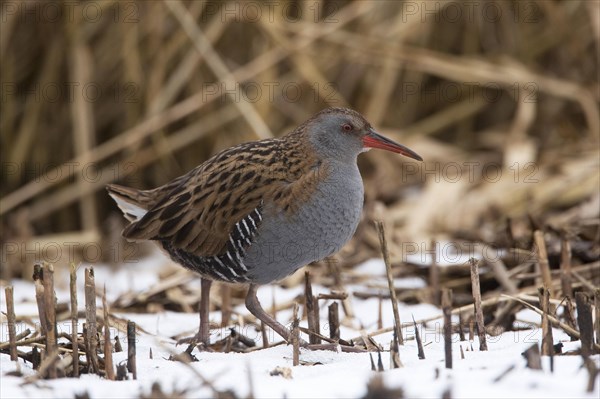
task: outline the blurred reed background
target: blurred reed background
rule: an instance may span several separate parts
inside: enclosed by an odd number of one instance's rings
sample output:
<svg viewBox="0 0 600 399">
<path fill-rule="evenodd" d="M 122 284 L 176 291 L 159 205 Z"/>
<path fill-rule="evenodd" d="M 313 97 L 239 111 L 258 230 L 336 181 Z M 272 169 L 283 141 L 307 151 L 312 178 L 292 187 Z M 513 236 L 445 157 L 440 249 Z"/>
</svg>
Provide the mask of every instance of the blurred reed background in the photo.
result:
<svg viewBox="0 0 600 399">
<path fill-rule="evenodd" d="M 386 221 L 393 261 L 402 260 L 403 242 L 429 248 L 430 240 L 466 240 L 503 248 L 531 248 L 532 230 L 542 228 L 555 237 L 566 235 L 581 245 L 581 259 L 597 259 L 599 230 L 599 87 L 600 3 L 596 1 L 273 1 L 268 2 L 138 1 L 65 2 L 3 1 L 0 30 L 0 66 L 2 83 L 1 130 L 1 203 L 2 278 L 27 276 L 34 260 L 45 260 L 61 267 L 80 260 L 112 263 L 143 256 L 144 250 L 126 245 L 118 237 L 124 221 L 103 188 L 112 181 L 141 188 L 156 187 L 194 167 L 218 151 L 239 142 L 281 135 L 326 106 L 347 106 L 361 111 L 379 131 L 421 153 L 427 162 L 418 164 L 393 155 L 372 151 L 359 159 L 366 186 L 365 217 L 354 239 L 339 257 L 347 266 L 380 254 L 373 218 Z M 558 239 L 549 242 L 550 256 L 558 252 Z"/>
</svg>

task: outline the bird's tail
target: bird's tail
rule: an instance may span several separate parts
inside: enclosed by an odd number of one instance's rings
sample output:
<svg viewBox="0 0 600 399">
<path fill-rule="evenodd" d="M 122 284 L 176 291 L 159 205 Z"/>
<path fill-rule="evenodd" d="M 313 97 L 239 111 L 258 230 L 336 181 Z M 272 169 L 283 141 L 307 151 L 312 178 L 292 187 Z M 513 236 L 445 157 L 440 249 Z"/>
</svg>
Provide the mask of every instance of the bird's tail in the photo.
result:
<svg viewBox="0 0 600 399">
<path fill-rule="evenodd" d="M 140 190 L 115 184 L 108 184 L 106 188 L 109 194 L 114 200 L 123 213 L 126 218 L 131 222 L 137 221 L 143 217 L 151 206 L 151 201 L 143 190 Z"/>
</svg>

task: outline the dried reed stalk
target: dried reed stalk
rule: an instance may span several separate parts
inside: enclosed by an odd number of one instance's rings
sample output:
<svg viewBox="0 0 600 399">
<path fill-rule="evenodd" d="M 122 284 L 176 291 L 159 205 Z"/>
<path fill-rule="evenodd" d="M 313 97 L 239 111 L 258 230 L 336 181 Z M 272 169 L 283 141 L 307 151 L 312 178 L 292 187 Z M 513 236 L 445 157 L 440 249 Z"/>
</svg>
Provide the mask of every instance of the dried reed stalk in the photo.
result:
<svg viewBox="0 0 600 399">
<path fill-rule="evenodd" d="M 44 268 L 43 277 L 44 293 L 45 321 L 46 339 L 46 348 L 47 354 L 51 359 L 58 353 L 57 338 L 56 309 L 56 299 L 54 291 L 54 269 L 52 264 L 47 264 Z M 48 364 L 48 378 L 57 378 L 56 360 Z"/>
<path fill-rule="evenodd" d="M 594 328 L 592 318 L 591 306 L 588 298 L 586 294 L 582 292 L 577 292 L 575 295 L 577 310 L 577 321 L 579 326 L 579 330 L 581 343 L 581 354 L 584 359 L 586 359 L 593 354 L 593 346 L 594 340 L 593 335 Z"/>
<path fill-rule="evenodd" d="M 568 296 L 565 296 L 564 301 L 563 312 L 563 316 L 567 325 L 569 325 L 574 331 L 577 327 L 575 319 L 575 306 L 572 301 L 575 300 Z M 572 336 L 571 337 L 572 342 L 578 339 Z"/>
<path fill-rule="evenodd" d="M 550 302 L 549 301 L 550 297 L 549 292 L 545 287 L 540 287 L 538 291 L 539 293 L 539 299 L 541 307 L 542 313 L 542 348 L 541 352 L 542 356 L 554 356 L 553 340 L 552 329 L 548 319 Z"/>
<path fill-rule="evenodd" d="M 536 370 L 541 370 L 542 368 L 541 360 L 540 351 L 538 344 L 536 343 L 529 347 L 524 353 L 527 360 L 526 367 Z"/>
<path fill-rule="evenodd" d="M 308 325 L 308 329 L 313 332 L 318 333 L 316 329 L 317 325 L 315 307 L 319 307 L 315 302 L 315 298 L 312 293 L 312 287 L 310 273 L 309 271 L 305 271 L 305 310 L 304 312 L 307 318 Z M 318 339 L 314 334 L 310 334 L 309 339 L 309 344 L 317 344 Z"/>
<path fill-rule="evenodd" d="M 394 335 L 392 340 L 390 344 L 390 367 L 393 368 L 402 368 L 403 366 L 400 357 L 398 340 L 395 336 L 395 332 L 394 330 Z"/>
<path fill-rule="evenodd" d="M 465 336 L 463 327 L 464 327 L 463 313 L 461 312 L 458 313 L 459 319 L 459 331 L 458 329 L 459 334 L 459 338 L 461 342 L 466 341 Z"/>
<path fill-rule="evenodd" d="M 424 349 L 423 346 L 418 327 L 413 315 L 413 323 L 415 330 L 415 339 L 417 343 L 418 353 L 418 358 L 421 359 L 425 359 Z"/>
<path fill-rule="evenodd" d="M 104 286 L 103 294 L 102 299 L 103 313 L 104 323 L 104 367 L 107 380 L 115 380 L 115 373 L 113 364 L 112 353 L 113 349 L 110 337 L 110 326 L 109 313 L 108 306 L 106 300 L 106 286 Z"/>
<path fill-rule="evenodd" d="M 476 320 L 479 339 L 479 347 L 481 351 L 488 351 L 487 345 L 485 325 L 484 324 L 483 312 L 481 304 L 481 294 L 479 276 L 479 261 L 473 258 L 469 260 L 470 265 L 472 288 L 472 294 L 474 299 L 475 315 Z"/>
<path fill-rule="evenodd" d="M 22 334 L 20 334 L 15 337 L 15 343 L 17 347 L 20 346 L 28 346 L 33 344 L 34 343 L 45 343 L 46 338 L 44 337 L 46 336 L 37 336 L 26 338 L 20 338 Z M 10 348 L 10 342 L 2 342 L 4 343 L 0 343 L 0 349 L 3 349 Z M 31 333 L 30 329 L 27 335 Z"/>
<path fill-rule="evenodd" d="M 452 369 L 452 323 L 451 319 L 452 311 L 452 290 L 448 289 L 444 289 L 442 292 L 442 296 L 441 300 L 444 317 L 444 326 L 443 331 L 444 337 L 445 359 L 445 367 L 448 369 Z"/>
<path fill-rule="evenodd" d="M 121 343 L 118 335 L 116 336 L 115 337 L 115 341 L 114 348 L 116 353 L 121 352 L 123 351 Z"/>
<path fill-rule="evenodd" d="M 509 274 L 505 264 L 501 259 L 497 258 L 498 259 L 489 259 L 487 263 L 491 265 L 494 275 L 496 279 L 505 290 L 510 294 L 515 294 L 519 292 L 517 286 Z"/>
<path fill-rule="evenodd" d="M 86 166 L 85 159 L 90 163 L 99 162 L 132 145 L 141 141 L 152 134 L 170 124 L 196 112 L 219 98 L 222 93 L 222 89 L 218 83 L 208 87 L 204 87 L 195 94 L 164 110 L 149 117 L 133 127 L 95 147 L 90 153 L 84 156 L 78 156 L 59 166 L 49 171 L 48 175 L 59 176 L 55 179 L 45 179 L 40 182 L 32 180 L 3 198 L 3 205 L 0 209 L 0 216 L 30 199 L 40 195 L 45 191 L 71 177 L 76 173 L 82 173 L 82 169 Z M 358 2 L 343 8 L 336 16 L 337 24 L 320 24 L 317 29 L 312 29 L 309 37 L 304 37 L 295 42 L 288 48 L 275 47 L 261 54 L 250 62 L 231 72 L 231 77 L 242 83 L 271 68 L 290 54 L 304 49 L 320 38 L 324 37 L 339 29 L 369 11 L 373 5 L 366 3 L 362 4 Z M 78 195 L 61 196 L 60 206 L 64 206 L 82 195 L 91 191 L 86 190 Z M 108 183 L 114 180 L 114 178 L 99 184 L 88 184 L 94 191 L 102 188 Z M 52 210 L 57 209 L 53 202 L 45 198 L 44 204 Z M 48 211 L 40 210 L 35 217 L 46 215 Z M 50 54 L 59 55 L 60 51 L 50 51 Z M 69 186 L 68 189 L 76 193 L 77 186 L 72 190 Z M 111 173 L 102 173 L 103 177 Z M 193 132 L 193 136 L 197 136 L 197 132 Z M 42 102 L 33 102 L 34 105 Z"/>
<path fill-rule="evenodd" d="M 376 368 L 372 355 L 372 352 L 369 352 L 370 363 L 371 367 L 371 371 L 377 371 Z"/>
<path fill-rule="evenodd" d="M 562 292 L 563 296 L 573 298 L 572 282 L 571 271 L 571 251 L 570 244 L 569 240 L 564 236 L 561 241 L 561 264 L 560 262 L 561 274 L 560 276 Z"/>
<path fill-rule="evenodd" d="M 298 308 L 298 304 L 294 302 L 293 310 L 292 333 L 293 357 L 293 366 L 299 366 L 299 325 Z"/>
<path fill-rule="evenodd" d="M 127 321 L 127 337 L 128 347 L 127 366 L 127 370 L 132 373 L 134 380 L 137 380 L 136 350 L 136 324 L 132 321 Z"/>
<path fill-rule="evenodd" d="M 318 298 L 317 296 L 313 296 L 314 312 L 314 319 L 315 323 L 314 327 L 315 337 L 315 344 L 322 344 L 321 340 L 320 335 L 321 337 L 320 326 L 320 308 L 318 302 Z"/>
<path fill-rule="evenodd" d="M 76 273 L 77 269 L 74 263 L 71 263 L 70 274 L 70 293 L 71 327 L 71 339 L 73 354 L 73 371 L 72 376 L 76 378 L 79 377 L 79 360 L 78 349 L 79 351 L 78 342 L 78 309 L 77 286 L 77 275 Z"/>
<path fill-rule="evenodd" d="M 536 246 L 537 255 L 539 268 L 541 273 L 544 287 L 550 291 L 550 297 L 554 297 L 552 289 L 553 291 L 552 279 L 548 260 L 548 256 L 543 232 L 537 229 L 534 233 L 534 239 Z"/>
<path fill-rule="evenodd" d="M 44 298 L 45 297 L 44 293 L 43 276 L 44 270 L 42 264 L 35 264 L 34 267 L 33 279 L 35 287 L 35 295 L 38 311 L 40 323 L 40 328 L 42 336 L 46 336 L 46 320 Z"/>
<path fill-rule="evenodd" d="M 440 306 L 441 302 L 440 273 L 439 267 L 437 261 L 439 255 L 437 249 L 437 243 L 435 240 L 431 240 L 431 245 L 432 247 L 431 252 L 432 256 L 431 263 L 429 267 L 429 284 L 431 292 L 431 303 L 436 306 Z"/>
<path fill-rule="evenodd" d="M 578 331 L 569 326 L 569 325 L 562 322 L 553 316 L 548 315 L 548 319 L 553 325 L 562 329 L 570 336 L 576 339 L 580 339 L 581 335 Z M 540 315 L 543 313 L 540 309 L 530 304 L 524 300 L 518 297 L 513 297 L 505 294 L 501 294 L 501 296 L 517 301 Z M 594 350 L 600 351 L 600 345 L 596 344 L 592 342 Z"/>
<path fill-rule="evenodd" d="M 19 341 L 25 338 L 31 334 L 31 331 L 28 327 L 26 330 L 16 335 L 15 340 L 18 341 Z"/>
<path fill-rule="evenodd" d="M 469 341 L 472 342 L 474 341 L 475 321 L 472 317 L 469 322 Z"/>
<path fill-rule="evenodd" d="M 600 346 L 600 289 L 596 289 L 594 293 L 594 297 L 595 319 L 595 324 L 596 344 Z"/>
<path fill-rule="evenodd" d="M 75 154 L 82 156 L 87 172 L 94 173 L 95 166 L 85 158 L 90 152 L 95 144 L 94 113 L 93 103 L 89 101 L 83 96 L 75 96 L 70 107 L 73 130 L 71 131 Z M 82 85 L 89 85 L 92 81 L 92 77 L 94 69 L 94 63 L 92 59 L 92 51 L 82 38 L 83 28 L 81 14 L 75 13 L 79 17 L 72 20 L 73 32 L 78 32 L 73 35 L 69 65 L 71 80 Z M 96 198 L 91 193 L 80 198 L 80 215 L 82 230 L 93 231 L 97 229 L 98 223 L 96 209 Z M 77 174 L 76 185 L 81 189 L 87 185 L 85 174 Z"/>
<path fill-rule="evenodd" d="M 339 291 L 333 290 L 329 293 L 325 294 L 318 294 L 317 299 L 318 300 L 338 300 L 342 301 L 348 298 L 348 293 L 344 291 Z"/>
<path fill-rule="evenodd" d="M 8 328 L 9 342 L 9 346 L 10 360 L 14 361 L 18 360 L 17 348 L 16 343 L 17 342 L 16 335 L 16 318 L 14 308 L 14 302 L 13 287 L 8 285 L 5 289 L 6 307 L 7 312 L 6 312 Z"/>
<path fill-rule="evenodd" d="M 85 268 L 85 275 L 84 289 L 85 299 L 86 329 L 86 356 L 90 373 L 99 373 L 100 371 L 97 355 L 98 342 L 97 333 L 96 304 L 96 296 L 94 272 L 93 268 Z"/>
<path fill-rule="evenodd" d="M 383 327 L 383 298 L 381 294 L 380 294 L 376 297 L 378 297 L 378 312 L 377 327 L 378 329 L 382 329 Z"/>
<path fill-rule="evenodd" d="M 382 360 L 381 352 L 382 351 L 378 349 L 378 355 L 377 370 L 378 372 L 382 372 L 385 371 Z"/>
<path fill-rule="evenodd" d="M 329 305 L 328 310 L 329 334 L 330 338 L 336 341 L 340 339 L 339 311 L 339 307 L 338 302 L 334 302 Z"/>
<path fill-rule="evenodd" d="M 399 345 L 404 345 L 404 340 L 402 334 L 402 326 L 399 314 L 398 303 L 394 286 L 392 271 L 384 228 L 382 221 L 374 221 L 377 229 L 381 250 L 386 268 L 386 272 L 394 316 L 395 328 L 395 332 Z"/>
<path fill-rule="evenodd" d="M 171 12 L 175 16 L 182 27 L 193 42 L 198 52 L 202 54 L 207 64 L 212 71 L 225 86 L 234 87 L 240 83 L 235 79 L 224 61 L 199 27 L 193 17 L 179 0 L 174 0 L 164 3 Z M 262 139 L 273 137 L 274 136 L 262 117 L 257 111 L 251 102 L 237 100 L 235 92 L 226 91 L 227 95 L 232 96 L 232 100 L 235 105 L 259 138 Z"/>
</svg>

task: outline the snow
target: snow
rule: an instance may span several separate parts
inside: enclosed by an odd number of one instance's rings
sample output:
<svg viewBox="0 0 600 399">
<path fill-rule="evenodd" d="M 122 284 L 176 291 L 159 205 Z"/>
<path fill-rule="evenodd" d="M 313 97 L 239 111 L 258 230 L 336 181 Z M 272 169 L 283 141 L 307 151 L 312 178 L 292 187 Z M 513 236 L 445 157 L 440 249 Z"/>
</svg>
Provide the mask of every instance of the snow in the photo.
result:
<svg viewBox="0 0 600 399">
<path fill-rule="evenodd" d="M 596 381 L 595 392 L 586 393 L 588 375 L 580 356 L 555 356 L 554 373 L 550 372 L 549 359 L 543 358 L 543 371 L 527 369 L 521 353 L 534 343 L 541 343 L 540 317 L 529 309 L 517 313 L 517 321 L 534 329 L 507 332 L 497 337 L 488 336 L 489 351 L 480 353 L 478 341 L 460 342 L 457 335 L 453 336 L 453 370 L 444 368 L 444 348 L 440 318 L 422 325 L 419 321 L 441 316 L 440 309 L 428 304 L 410 305 L 399 303 L 405 344 L 399 348 L 403 368 L 389 370 L 389 352 L 381 352 L 386 371 L 382 373 L 371 372 L 370 353 L 345 353 L 301 350 L 300 361 L 312 364 L 292 367 L 292 346 L 281 345 L 246 353 L 227 353 L 193 352 L 199 361 L 188 365 L 168 360 L 169 356 L 183 351 L 186 346 L 178 346 L 172 337 L 193 335 L 198 325 L 198 315 L 167 311 L 149 314 L 121 313 L 117 317 L 135 321 L 140 328 L 137 344 L 137 380 L 108 381 L 94 375 L 83 375 L 80 379 L 66 378 L 23 384 L 23 378 L 5 374 L 19 369 L 26 376 L 36 375 L 29 362 L 11 362 L 7 354 L 0 354 L 0 398 L 51 398 L 70 397 L 87 392 L 91 398 L 136 398 L 149 393 L 154 382 L 159 382 L 163 392 L 185 391 L 187 397 L 213 397 L 213 391 L 203 383 L 198 373 L 220 391 L 231 390 L 239 397 L 246 397 L 252 392 L 256 398 L 359 397 L 366 393 L 367 382 L 376 374 L 381 375 L 387 388 L 402 388 L 406 396 L 419 398 L 440 397 L 448 390 L 453 398 L 489 398 L 512 397 L 545 398 L 598 398 L 600 381 Z M 127 290 L 145 291 L 158 282 L 158 272 L 165 263 L 163 259 L 150 259 L 116 270 L 100 265 L 94 265 L 97 287 L 106 284 L 107 296 L 111 301 Z M 359 337 L 362 329 L 368 333 L 377 330 L 379 298 L 363 299 L 354 298 L 349 292 L 356 318 L 341 326 L 342 339 Z M 36 320 L 33 283 L 14 280 L 16 314 Z M 286 288 L 265 286 L 259 289 L 258 296 L 266 310 L 270 309 L 273 296 L 280 305 L 303 293 L 303 287 Z M 384 264 L 378 260 L 372 260 L 354 269 L 355 274 L 375 275 L 378 282 L 386 285 Z M 427 359 L 419 360 L 411 320 L 417 320 Z M 554 341 L 564 343 L 564 352 L 578 349 L 579 341 L 572 342 L 564 332 L 554 329 Z M 393 322 L 390 300 L 382 300 L 383 327 L 391 327 Z M 420 278 L 395 279 L 398 285 L 408 289 L 423 287 L 425 283 Z M 261 334 L 252 326 L 245 325 L 241 331 L 261 345 Z M 373 337 L 385 350 L 389 349 L 392 334 L 388 332 Z M 277 367 L 291 368 L 291 379 L 269 375 Z M 78 270 L 79 302 L 83 304 L 83 266 Z M 57 289 L 58 302 L 68 300 L 68 286 Z M 289 323 L 290 311 L 281 311 L 277 313 L 278 321 Z M 228 328 L 211 332 L 211 339 L 217 340 L 228 333 Z M 126 351 L 112 354 L 116 365 L 126 360 Z M 114 327 L 111 335 L 117 335 L 126 350 L 126 336 Z M 8 337 L 5 316 L 2 318 L 1 340 L 6 341 Z M 314 285 L 314 294 L 329 292 L 326 288 Z M 244 306 L 237 306 L 234 313 L 248 314 Z M 220 313 L 213 312 L 210 321 L 220 322 Z M 327 320 L 322 318 L 323 334 L 327 335 Z M 70 324 L 66 322 L 59 327 L 68 332 Z M 279 341 L 270 330 L 270 342 Z M 17 332 L 29 327 L 19 323 Z M 320 301 L 320 306 L 326 307 L 329 301 Z M 321 315 L 326 318 L 327 312 L 322 310 Z M 148 357 L 151 349 L 154 358 Z M 350 291 L 357 287 L 348 285 Z M 461 347 L 465 358 L 461 359 Z"/>
</svg>

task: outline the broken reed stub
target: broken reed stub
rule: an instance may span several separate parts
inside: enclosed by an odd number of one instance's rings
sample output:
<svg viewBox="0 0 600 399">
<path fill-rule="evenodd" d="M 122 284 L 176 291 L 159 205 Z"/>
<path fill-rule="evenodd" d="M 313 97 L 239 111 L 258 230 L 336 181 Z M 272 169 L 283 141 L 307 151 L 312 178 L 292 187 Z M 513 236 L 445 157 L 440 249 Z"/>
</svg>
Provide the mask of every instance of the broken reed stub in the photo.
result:
<svg viewBox="0 0 600 399">
<path fill-rule="evenodd" d="M 46 321 L 44 300 L 44 296 L 43 273 L 44 273 L 43 266 L 39 263 L 34 264 L 32 279 L 33 278 L 35 289 L 35 295 L 38 312 L 40 323 L 40 331 L 43 336 L 46 336 Z"/>
<path fill-rule="evenodd" d="M 381 352 L 382 351 L 378 350 L 378 355 L 377 370 L 378 372 L 382 372 L 385 371 L 384 368 L 382 360 Z"/>
<path fill-rule="evenodd" d="M 314 297 L 312 293 L 312 287 L 310 273 L 309 271 L 305 271 L 305 309 L 304 311 L 307 318 L 308 328 L 311 332 L 317 332 L 317 324 L 315 310 L 316 305 Z M 309 344 L 316 344 L 321 342 L 314 334 L 309 334 Z"/>
<path fill-rule="evenodd" d="M 483 314 L 481 303 L 481 295 L 479 275 L 479 261 L 473 258 L 469 258 L 472 289 L 472 294 L 474 299 L 475 315 L 479 339 L 479 347 L 480 351 L 486 351 L 488 350 L 486 338 L 486 333 Z"/>
<path fill-rule="evenodd" d="M 46 338 L 46 349 L 48 357 L 54 359 L 48 363 L 47 376 L 49 378 L 57 378 L 57 369 L 56 364 L 59 359 L 58 351 L 57 334 L 56 307 L 56 297 L 54 291 L 54 267 L 50 264 L 45 264 L 42 276 L 43 276 L 45 320 L 42 322 L 45 324 Z"/>
<path fill-rule="evenodd" d="M 338 302 L 334 302 L 329 305 L 328 310 L 329 332 L 330 338 L 337 341 L 340 339 L 340 334 L 339 311 L 339 306 Z"/>
<path fill-rule="evenodd" d="M 5 289 L 6 306 L 7 314 L 6 312 L 8 326 L 9 340 L 9 345 L 10 361 L 18 361 L 18 356 L 16 342 L 16 318 L 14 308 L 14 302 L 13 287 L 8 285 Z"/>
<path fill-rule="evenodd" d="M 85 302 L 86 328 L 86 355 L 88 363 L 88 368 L 91 373 L 99 373 L 100 369 L 97 355 L 98 349 L 97 321 L 96 312 L 96 298 L 95 277 L 93 268 L 85 268 L 84 290 Z"/>
<path fill-rule="evenodd" d="M 524 352 L 521 354 L 526 358 L 527 364 L 526 362 L 526 367 L 531 369 L 538 370 L 542 370 L 541 358 L 540 351 L 539 347 L 537 343 L 532 345 Z"/>
<path fill-rule="evenodd" d="M 377 371 L 372 355 L 372 352 L 369 352 L 370 361 L 371 367 L 371 371 Z"/>
<path fill-rule="evenodd" d="M 579 327 L 581 346 L 581 354 L 584 359 L 586 359 L 593 354 L 593 339 L 594 341 L 593 332 L 594 328 L 593 326 L 591 305 L 586 294 L 582 292 L 576 292 L 575 297 L 577 312 L 577 320 Z"/>
<path fill-rule="evenodd" d="M 79 377 L 79 362 L 78 329 L 78 309 L 77 286 L 77 277 L 76 273 L 77 269 L 74 263 L 71 263 L 70 272 L 70 306 L 71 328 L 71 339 L 73 355 L 73 366 L 72 377 L 76 378 Z"/>
<path fill-rule="evenodd" d="M 424 350 L 418 327 L 413 315 L 412 314 L 413 323 L 415 330 L 415 339 L 417 343 L 418 354 L 418 358 L 422 360 L 422 359 L 426 359 L 425 358 Z"/>
<path fill-rule="evenodd" d="M 452 361 L 452 326 L 451 322 L 452 310 L 452 291 L 449 289 L 443 289 L 442 292 L 441 302 L 443 311 L 444 321 L 444 326 L 443 331 L 444 337 L 445 359 L 445 367 L 448 369 L 452 369 L 453 364 Z"/>
<path fill-rule="evenodd" d="M 399 346 L 395 331 L 394 330 L 393 338 L 390 345 L 391 345 L 390 350 L 390 362 L 391 368 L 401 368 L 404 366 L 403 365 L 400 359 L 399 348 Z"/>
<path fill-rule="evenodd" d="M 544 287 L 540 287 L 538 290 L 539 298 L 540 303 L 542 312 L 542 348 L 541 352 L 542 356 L 553 356 L 554 353 L 553 342 L 552 328 L 548 317 L 549 315 L 549 301 L 550 295 L 548 290 Z"/>
<path fill-rule="evenodd" d="M 595 318 L 595 323 L 594 328 L 596 336 L 596 344 L 600 345 L 600 288 L 599 288 L 595 290 L 594 295 Z"/>
<path fill-rule="evenodd" d="M 292 334 L 293 358 L 293 366 L 299 366 L 299 325 L 298 308 L 298 304 L 294 302 L 293 311 Z"/>
<path fill-rule="evenodd" d="M 128 347 L 127 366 L 127 370 L 132 373 L 134 381 L 137 379 L 136 351 L 136 324 L 132 321 L 127 321 L 127 337 Z"/>
</svg>

